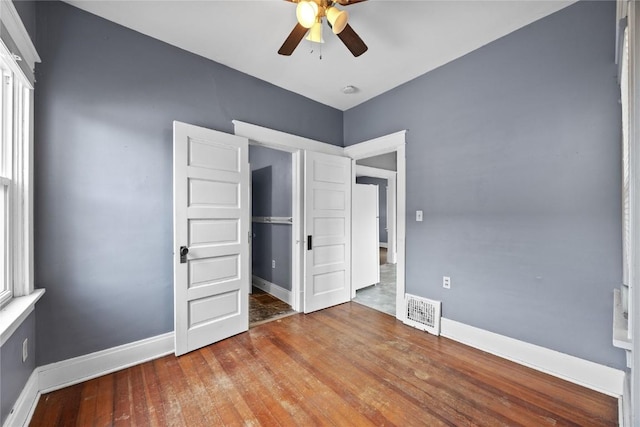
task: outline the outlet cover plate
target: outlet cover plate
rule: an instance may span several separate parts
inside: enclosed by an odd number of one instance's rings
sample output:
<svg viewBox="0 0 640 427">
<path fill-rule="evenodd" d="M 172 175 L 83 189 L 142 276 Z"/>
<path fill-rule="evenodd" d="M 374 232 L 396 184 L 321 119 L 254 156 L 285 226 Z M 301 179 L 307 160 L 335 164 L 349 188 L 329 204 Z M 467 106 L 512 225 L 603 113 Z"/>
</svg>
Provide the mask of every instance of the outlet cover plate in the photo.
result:
<svg viewBox="0 0 640 427">
<path fill-rule="evenodd" d="M 451 287 L 451 280 L 449 276 L 443 276 L 443 288 L 448 289 L 452 288 Z"/>
</svg>

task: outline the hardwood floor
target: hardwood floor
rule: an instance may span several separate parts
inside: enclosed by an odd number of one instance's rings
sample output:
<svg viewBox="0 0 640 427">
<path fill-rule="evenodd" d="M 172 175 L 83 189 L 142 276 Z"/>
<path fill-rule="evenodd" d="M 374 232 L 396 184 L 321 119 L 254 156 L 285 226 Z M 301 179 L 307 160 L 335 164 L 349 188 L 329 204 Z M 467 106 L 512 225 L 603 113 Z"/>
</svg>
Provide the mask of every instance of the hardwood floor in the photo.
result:
<svg viewBox="0 0 640 427">
<path fill-rule="evenodd" d="M 308 315 L 298 314 L 258 326 L 245 333 L 180 357 L 168 356 L 41 396 L 31 426 L 105 426 L 109 425 L 152 426 L 297 426 L 320 425 L 353 426 L 383 425 L 388 426 L 518 426 L 574 425 L 587 426 L 617 425 L 617 403 L 615 399 L 484 353 L 442 337 L 435 337 L 403 325 L 392 317 L 354 303 L 348 303 Z"/>
</svg>

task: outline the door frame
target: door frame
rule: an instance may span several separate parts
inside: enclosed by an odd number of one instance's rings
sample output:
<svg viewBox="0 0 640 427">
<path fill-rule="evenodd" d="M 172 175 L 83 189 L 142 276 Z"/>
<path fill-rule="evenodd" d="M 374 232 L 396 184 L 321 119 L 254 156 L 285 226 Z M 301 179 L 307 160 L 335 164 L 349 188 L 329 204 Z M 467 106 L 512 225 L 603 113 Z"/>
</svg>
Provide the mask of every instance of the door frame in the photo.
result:
<svg viewBox="0 0 640 427">
<path fill-rule="evenodd" d="M 303 264 L 304 248 L 303 244 L 304 240 L 303 207 L 304 200 L 303 187 L 303 151 L 311 151 L 344 156 L 344 149 L 341 147 L 267 128 L 236 120 L 233 120 L 234 134 L 248 138 L 249 144 L 291 153 L 292 157 L 292 238 L 291 246 L 292 270 L 292 309 L 298 312 L 302 312 L 304 308 L 304 277 Z"/>
<path fill-rule="evenodd" d="M 406 259 L 406 156 L 406 130 L 398 132 L 349 146 L 344 149 L 344 153 L 353 159 L 358 160 L 379 155 L 395 152 L 397 160 L 396 177 L 396 260 L 396 318 L 401 321 L 405 320 L 404 300 L 406 287 L 405 282 L 406 273 L 405 269 Z"/>
<path fill-rule="evenodd" d="M 237 120 L 232 120 L 234 127 L 234 134 L 248 138 L 250 145 L 257 145 L 292 153 L 293 180 L 292 185 L 293 210 L 292 249 L 292 283 L 293 309 L 300 312 L 303 308 L 304 289 L 303 264 L 303 199 L 303 172 L 302 151 L 306 150 L 349 157 L 355 160 L 393 152 L 397 153 L 397 209 L 396 220 L 397 232 L 396 241 L 397 266 L 396 319 L 403 321 L 405 316 L 404 309 L 405 281 L 405 240 L 406 218 L 406 187 L 405 130 L 345 147 L 338 146 Z"/>
</svg>

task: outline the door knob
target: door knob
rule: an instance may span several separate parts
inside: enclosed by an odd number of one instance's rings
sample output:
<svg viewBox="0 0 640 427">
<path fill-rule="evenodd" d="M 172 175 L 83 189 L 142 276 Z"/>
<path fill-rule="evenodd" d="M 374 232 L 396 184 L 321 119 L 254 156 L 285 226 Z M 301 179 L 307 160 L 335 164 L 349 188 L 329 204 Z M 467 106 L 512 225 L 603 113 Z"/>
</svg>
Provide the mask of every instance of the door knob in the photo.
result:
<svg viewBox="0 0 640 427">
<path fill-rule="evenodd" d="M 186 263 L 187 261 L 187 255 L 189 252 L 189 251 L 188 247 L 184 246 L 181 246 L 180 249 L 179 254 L 180 252 L 180 263 Z"/>
</svg>

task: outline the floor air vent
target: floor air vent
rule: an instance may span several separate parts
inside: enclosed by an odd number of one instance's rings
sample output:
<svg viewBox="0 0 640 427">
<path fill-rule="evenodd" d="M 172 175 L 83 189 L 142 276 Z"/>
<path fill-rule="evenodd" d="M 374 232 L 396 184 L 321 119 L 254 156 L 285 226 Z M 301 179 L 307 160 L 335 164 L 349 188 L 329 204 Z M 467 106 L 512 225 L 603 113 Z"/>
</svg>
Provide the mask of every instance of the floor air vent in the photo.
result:
<svg viewBox="0 0 640 427">
<path fill-rule="evenodd" d="M 435 335 L 440 335 L 440 324 L 441 302 L 427 299 L 412 295 L 406 293 L 405 306 L 406 314 L 404 323 L 415 328 L 426 331 Z"/>
</svg>

